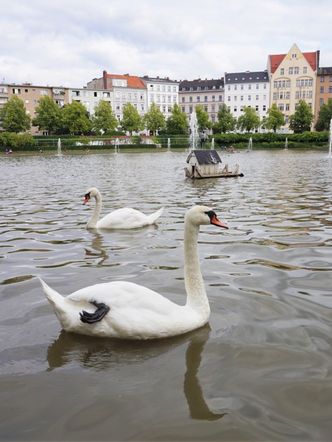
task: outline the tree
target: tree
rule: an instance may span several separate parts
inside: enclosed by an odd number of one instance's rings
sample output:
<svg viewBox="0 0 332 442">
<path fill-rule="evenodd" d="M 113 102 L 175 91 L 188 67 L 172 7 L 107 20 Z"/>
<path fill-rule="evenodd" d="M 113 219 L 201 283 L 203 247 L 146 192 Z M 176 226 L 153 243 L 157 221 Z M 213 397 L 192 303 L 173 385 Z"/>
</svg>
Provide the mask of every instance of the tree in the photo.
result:
<svg viewBox="0 0 332 442">
<path fill-rule="evenodd" d="M 0 118 L 2 122 L 2 126 L 5 131 L 18 133 L 27 131 L 31 125 L 31 118 L 26 112 L 23 100 L 18 97 L 14 95 L 8 101 L 3 107 L 0 114 Z"/>
<path fill-rule="evenodd" d="M 175 104 L 172 109 L 172 113 L 171 114 L 167 120 L 166 124 L 167 128 L 167 133 L 176 135 L 179 134 L 187 134 L 188 132 L 188 124 L 187 117 L 185 113 L 181 111 L 179 104 Z"/>
<path fill-rule="evenodd" d="M 285 124 L 285 121 L 284 116 L 280 110 L 278 109 L 276 104 L 275 103 L 268 109 L 267 114 L 269 115 L 265 118 L 264 123 L 264 127 L 273 131 L 276 132 L 278 128 L 279 128 Z"/>
<path fill-rule="evenodd" d="M 137 132 L 142 129 L 143 129 L 143 121 L 136 108 L 133 104 L 129 103 L 126 103 L 123 107 L 123 116 L 121 121 L 121 125 L 123 129 L 123 130 L 128 131 L 132 134 L 134 131 Z"/>
<path fill-rule="evenodd" d="M 290 116 L 290 120 L 289 127 L 296 133 L 302 133 L 306 131 L 310 131 L 311 127 L 311 124 L 313 120 L 313 115 L 310 107 L 304 100 L 300 100 L 297 106 L 294 114 Z"/>
<path fill-rule="evenodd" d="M 73 102 L 64 106 L 61 111 L 63 130 L 70 133 L 72 135 L 79 135 L 88 133 L 91 129 L 91 124 L 87 110 L 83 104 L 74 100 Z"/>
<path fill-rule="evenodd" d="M 260 119 L 255 110 L 249 106 L 245 106 L 243 110 L 243 114 L 239 117 L 237 123 L 238 127 L 240 130 L 244 130 L 247 132 L 249 132 L 259 127 L 260 123 Z"/>
<path fill-rule="evenodd" d="M 208 112 L 206 112 L 202 105 L 197 105 L 195 108 L 197 118 L 198 128 L 199 131 L 203 131 L 207 129 L 210 129 L 212 125 L 210 119 L 209 121 L 209 117 Z"/>
<path fill-rule="evenodd" d="M 49 134 L 55 133 L 60 130 L 61 124 L 61 111 L 60 107 L 56 104 L 52 98 L 48 96 L 44 96 L 40 98 L 40 99 L 36 107 L 35 112 L 36 116 L 33 120 L 33 125 L 38 127 L 43 130 L 47 130 Z"/>
<path fill-rule="evenodd" d="M 148 130 L 153 132 L 153 134 L 156 134 L 156 132 L 165 128 L 166 124 L 165 118 L 163 114 L 155 103 L 152 103 L 149 110 L 145 115 L 144 118 L 144 122 Z"/>
<path fill-rule="evenodd" d="M 330 125 L 330 121 L 332 117 L 332 99 L 330 98 L 327 103 L 326 103 L 321 106 L 315 128 L 318 131 L 329 130 Z"/>
<path fill-rule="evenodd" d="M 223 103 L 220 107 L 217 115 L 218 121 L 215 125 L 216 130 L 222 133 L 224 133 L 235 130 L 236 124 L 236 119 L 231 113 L 230 109 Z"/>
<path fill-rule="evenodd" d="M 118 125 L 118 121 L 113 111 L 110 103 L 102 99 L 96 106 L 94 111 L 94 115 L 92 119 L 92 123 L 93 131 L 97 133 L 104 133 L 108 134 L 114 132 Z"/>
</svg>

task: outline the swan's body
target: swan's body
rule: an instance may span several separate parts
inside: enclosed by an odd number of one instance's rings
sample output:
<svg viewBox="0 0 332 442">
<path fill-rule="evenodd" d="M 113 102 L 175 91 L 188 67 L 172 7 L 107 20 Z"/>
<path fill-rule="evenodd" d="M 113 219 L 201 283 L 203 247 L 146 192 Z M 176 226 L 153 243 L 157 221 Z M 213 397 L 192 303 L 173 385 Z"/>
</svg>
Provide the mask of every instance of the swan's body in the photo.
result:
<svg viewBox="0 0 332 442">
<path fill-rule="evenodd" d="M 186 304 L 182 306 L 176 304 L 154 291 L 131 282 L 117 281 L 99 284 L 84 288 L 73 293 L 67 297 L 62 296 L 41 280 L 43 289 L 48 299 L 53 306 L 56 314 L 62 326 L 66 331 L 89 335 L 131 339 L 148 339 L 168 337 L 182 334 L 200 327 L 207 323 L 210 315 L 210 309 L 200 269 L 197 247 L 197 242 L 200 224 L 214 224 L 218 226 L 228 228 L 225 224 L 218 220 L 214 212 L 205 206 L 195 206 L 187 212 L 185 220 L 185 236 L 184 240 L 185 262 L 184 269 L 187 298 Z"/>
<path fill-rule="evenodd" d="M 143 227 L 154 224 L 161 215 L 163 211 L 163 208 L 149 215 L 147 215 L 133 208 L 124 208 L 118 209 L 99 219 L 102 206 L 102 199 L 101 194 L 97 188 L 94 187 L 89 189 L 85 195 L 83 204 L 87 204 L 90 198 L 94 197 L 96 201 L 96 204 L 92 215 L 87 224 L 87 228 L 114 229 L 131 229 Z"/>
</svg>

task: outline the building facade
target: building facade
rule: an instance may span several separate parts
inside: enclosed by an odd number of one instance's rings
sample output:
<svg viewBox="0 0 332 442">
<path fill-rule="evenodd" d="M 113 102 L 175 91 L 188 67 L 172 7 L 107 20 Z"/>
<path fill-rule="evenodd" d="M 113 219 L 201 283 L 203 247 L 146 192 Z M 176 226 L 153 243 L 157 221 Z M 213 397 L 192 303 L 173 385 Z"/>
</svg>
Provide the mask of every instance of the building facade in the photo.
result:
<svg viewBox="0 0 332 442">
<path fill-rule="evenodd" d="M 269 107 L 269 89 L 270 89 L 268 72 L 266 71 L 261 71 L 249 72 L 251 71 L 232 73 L 225 73 L 225 103 L 228 107 L 234 117 L 239 118 L 243 111 L 244 107 L 250 107 L 254 108 L 257 114 L 261 119 L 265 118 Z"/>
<path fill-rule="evenodd" d="M 300 100 L 304 100 L 311 108 L 314 115 L 315 113 L 315 100 L 317 71 L 319 64 L 319 51 L 302 53 L 295 43 L 286 54 L 268 55 L 268 68 L 271 86 L 270 91 L 270 106 L 275 103 L 279 109 L 285 116 L 285 125 L 283 129 L 287 131 L 289 127 L 289 119 L 290 115 L 294 114 L 297 106 Z"/>
<path fill-rule="evenodd" d="M 315 123 L 317 120 L 320 109 L 323 104 L 327 104 L 328 100 L 332 98 L 332 67 L 319 67 L 317 71 L 316 93 L 315 116 Z"/>
<path fill-rule="evenodd" d="M 110 74 L 103 70 L 103 76 L 98 79 L 94 79 L 87 83 L 87 89 L 96 91 L 101 90 L 110 91 L 113 95 L 113 103 L 112 108 L 119 121 L 123 118 L 123 106 L 128 103 L 131 103 L 142 117 L 147 111 L 147 97 L 146 86 L 140 77 L 127 74 L 122 75 L 120 74 Z"/>
<path fill-rule="evenodd" d="M 9 84 L 0 86 L 0 90 L 6 90 L 6 97 L 0 93 L 0 101 L 4 104 L 14 95 L 18 97 L 23 101 L 27 114 L 33 119 L 35 116 L 35 111 L 41 97 L 46 96 L 52 98 L 59 107 L 62 107 L 70 101 L 69 89 L 61 86 L 60 87 L 50 86 L 37 86 L 30 83 L 24 83 L 20 84 Z M 32 126 L 30 132 L 32 135 L 41 134 L 38 127 Z"/>
<path fill-rule="evenodd" d="M 149 110 L 152 103 L 155 103 L 163 114 L 166 119 L 171 115 L 173 106 L 178 103 L 179 87 L 179 82 L 168 78 L 158 78 L 160 77 L 153 78 L 148 76 L 144 76 L 140 78 L 146 84 L 147 100 L 147 110 Z"/>
<path fill-rule="evenodd" d="M 90 115 L 93 116 L 95 112 L 95 108 L 99 103 L 102 100 L 109 102 L 113 110 L 114 106 L 114 102 L 113 91 L 109 91 L 94 89 L 89 89 L 85 88 L 80 88 L 70 89 L 69 93 L 70 95 L 70 102 L 76 101 L 82 103 L 86 108 Z"/>
<path fill-rule="evenodd" d="M 224 78 L 206 80 L 198 79 L 189 81 L 189 80 L 181 81 L 179 85 L 179 104 L 182 110 L 187 116 L 189 121 L 191 114 L 197 105 L 202 105 L 204 109 L 208 114 L 210 119 L 213 123 L 217 121 L 218 110 L 224 101 Z"/>
</svg>

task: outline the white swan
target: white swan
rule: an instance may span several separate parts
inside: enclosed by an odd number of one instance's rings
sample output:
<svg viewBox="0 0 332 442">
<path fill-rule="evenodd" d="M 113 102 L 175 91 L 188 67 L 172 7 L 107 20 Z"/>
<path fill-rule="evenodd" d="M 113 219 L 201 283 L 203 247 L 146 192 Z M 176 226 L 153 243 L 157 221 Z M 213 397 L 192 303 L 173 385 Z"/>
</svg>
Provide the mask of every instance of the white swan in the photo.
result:
<svg viewBox="0 0 332 442">
<path fill-rule="evenodd" d="M 86 226 L 88 228 L 113 229 L 131 229 L 138 228 L 154 224 L 161 215 L 163 211 L 163 208 L 149 215 L 147 215 L 133 208 L 123 208 L 115 210 L 99 220 L 99 218 L 102 206 L 102 199 L 100 191 L 96 188 L 92 186 L 86 193 L 84 197 L 83 204 L 87 204 L 92 197 L 97 201 L 92 215 Z"/>
<path fill-rule="evenodd" d="M 169 337 L 182 334 L 200 327 L 207 323 L 210 315 L 210 308 L 200 269 L 197 245 L 199 226 L 203 224 L 213 224 L 221 227 L 228 228 L 226 224 L 218 219 L 214 211 L 205 206 L 195 206 L 186 213 L 185 220 L 184 247 L 184 273 L 187 296 L 186 304 L 182 306 L 176 304 L 159 294 L 143 286 L 130 282 L 117 281 L 90 286 L 79 290 L 66 297 L 62 296 L 40 279 L 43 289 L 57 316 L 62 326 L 66 331 L 89 335 L 130 339 L 149 339 Z"/>
</svg>

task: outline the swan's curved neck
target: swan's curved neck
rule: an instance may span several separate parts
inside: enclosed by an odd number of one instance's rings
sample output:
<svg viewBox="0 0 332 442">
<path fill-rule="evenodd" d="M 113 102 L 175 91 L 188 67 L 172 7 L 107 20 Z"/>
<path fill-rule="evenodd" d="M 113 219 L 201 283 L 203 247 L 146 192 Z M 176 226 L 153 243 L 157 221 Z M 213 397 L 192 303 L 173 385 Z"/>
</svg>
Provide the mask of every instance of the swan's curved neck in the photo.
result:
<svg viewBox="0 0 332 442">
<path fill-rule="evenodd" d="M 98 218 L 99 220 L 102 204 L 102 198 L 100 192 L 97 192 L 95 196 L 94 197 L 96 202 L 93 213 L 90 219 L 87 224 L 87 227 L 90 228 L 94 228 L 97 226 Z"/>
<path fill-rule="evenodd" d="M 185 286 L 187 294 L 187 300 L 186 304 L 195 310 L 200 314 L 205 316 L 210 314 L 210 308 L 209 303 L 205 289 L 203 278 L 201 273 L 198 252 L 198 246 L 197 244 L 199 231 L 199 227 L 186 220 L 185 224 L 184 245 L 184 270 Z"/>
</svg>

